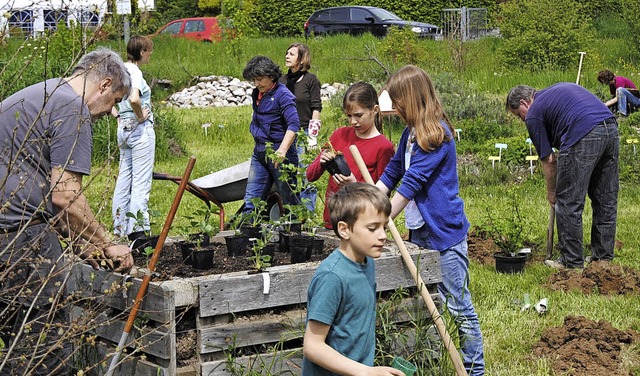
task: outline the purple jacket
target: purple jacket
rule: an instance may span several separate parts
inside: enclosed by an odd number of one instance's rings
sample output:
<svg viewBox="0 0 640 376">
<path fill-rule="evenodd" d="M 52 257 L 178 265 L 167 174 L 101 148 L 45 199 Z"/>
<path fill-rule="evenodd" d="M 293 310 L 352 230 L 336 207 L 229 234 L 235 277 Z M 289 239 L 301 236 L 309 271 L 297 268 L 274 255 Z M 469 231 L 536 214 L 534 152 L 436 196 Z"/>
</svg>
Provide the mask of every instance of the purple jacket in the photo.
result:
<svg viewBox="0 0 640 376">
<path fill-rule="evenodd" d="M 266 142 L 273 142 L 273 148 L 277 149 L 281 143 L 287 130 L 297 132 L 300 128 L 300 123 L 295 102 L 295 97 L 282 83 L 276 83 L 273 89 L 264 94 L 259 103 L 260 104 L 256 104 L 259 91 L 255 88 L 252 94 L 253 102 L 253 115 L 250 126 L 250 130 L 255 142 L 255 149 L 258 151 L 264 151 Z"/>
</svg>

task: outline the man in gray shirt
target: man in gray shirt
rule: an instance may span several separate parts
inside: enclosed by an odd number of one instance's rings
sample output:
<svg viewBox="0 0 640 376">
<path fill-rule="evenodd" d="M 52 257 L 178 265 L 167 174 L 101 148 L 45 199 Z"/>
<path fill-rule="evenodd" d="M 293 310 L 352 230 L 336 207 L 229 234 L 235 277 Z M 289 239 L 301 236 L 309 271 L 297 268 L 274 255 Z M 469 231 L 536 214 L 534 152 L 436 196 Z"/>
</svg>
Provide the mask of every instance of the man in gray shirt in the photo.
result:
<svg viewBox="0 0 640 376">
<path fill-rule="evenodd" d="M 52 79 L 27 87 L 0 102 L 0 284 L 3 298 L 0 303 L 0 334 L 5 346 L 0 355 L 0 375 L 55 375 L 68 373 L 70 349 L 63 330 L 68 325 L 62 305 L 64 298 L 64 282 L 67 277 L 59 235 L 65 236 L 78 253 L 97 269 L 99 263 L 119 271 L 128 271 L 134 265 L 128 246 L 113 243 L 108 231 L 96 219 L 83 193 L 82 178 L 90 173 L 92 145 L 92 122 L 107 113 L 130 92 L 131 80 L 121 58 L 110 49 L 100 48 L 83 56 L 69 77 Z"/>
</svg>

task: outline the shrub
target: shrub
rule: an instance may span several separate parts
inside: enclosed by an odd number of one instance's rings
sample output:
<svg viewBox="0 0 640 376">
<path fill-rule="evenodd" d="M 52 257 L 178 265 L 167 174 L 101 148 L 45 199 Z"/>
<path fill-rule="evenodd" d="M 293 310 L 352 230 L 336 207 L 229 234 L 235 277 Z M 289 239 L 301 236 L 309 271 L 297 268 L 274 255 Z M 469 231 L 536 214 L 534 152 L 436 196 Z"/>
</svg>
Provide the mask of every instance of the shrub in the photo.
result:
<svg viewBox="0 0 640 376">
<path fill-rule="evenodd" d="M 575 65 L 577 51 L 584 51 L 593 39 L 593 32 L 590 26 L 590 16 L 584 12 L 584 5 L 574 0 L 560 2 L 552 0 L 519 0 L 501 3 L 501 11 L 498 23 L 502 34 L 505 40 L 501 51 L 503 62 L 507 67 L 514 66 L 523 67 L 537 71 L 543 68 L 562 68 Z"/>
</svg>

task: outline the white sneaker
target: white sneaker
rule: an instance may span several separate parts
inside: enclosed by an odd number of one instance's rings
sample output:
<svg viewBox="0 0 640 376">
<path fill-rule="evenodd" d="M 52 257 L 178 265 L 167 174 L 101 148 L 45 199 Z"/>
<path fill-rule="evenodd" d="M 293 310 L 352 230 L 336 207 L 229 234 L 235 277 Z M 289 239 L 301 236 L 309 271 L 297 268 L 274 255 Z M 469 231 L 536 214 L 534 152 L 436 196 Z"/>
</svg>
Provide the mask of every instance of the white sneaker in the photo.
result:
<svg viewBox="0 0 640 376">
<path fill-rule="evenodd" d="M 556 260 L 545 260 L 544 263 L 547 266 L 556 269 L 564 269 L 565 267 L 565 266 L 560 259 Z"/>
</svg>

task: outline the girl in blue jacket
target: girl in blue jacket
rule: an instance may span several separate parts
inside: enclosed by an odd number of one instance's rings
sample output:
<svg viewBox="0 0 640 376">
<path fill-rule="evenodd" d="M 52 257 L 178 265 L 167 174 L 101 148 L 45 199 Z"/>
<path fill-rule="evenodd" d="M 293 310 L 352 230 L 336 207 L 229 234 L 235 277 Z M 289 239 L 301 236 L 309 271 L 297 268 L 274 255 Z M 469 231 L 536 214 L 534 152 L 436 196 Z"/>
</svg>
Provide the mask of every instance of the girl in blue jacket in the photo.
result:
<svg viewBox="0 0 640 376">
<path fill-rule="evenodd" d="M 424 248 L 438 250 L 440 254 L 442 280 L 437 287 L 444 302 L 456 321 L 460 338 L 463 362 L 470 375 L 484 375 L 483 343 L 478 318 L 473 305 L 468 287 L 469 277 L 468 273 L 467 234 L 470 225 L 464 212 L 464 204 L 459 195 L 455 145 L 453 135 L 454 130 L 437 96 L 430 77 L 420 68 L 409 65 L 402 68 L 391 76 L 386 87 L 395 109 L 407 126 L 401 136 L 397 150 L 376 185 L 387 194 L 401 183 L 392 199 L 391 217 L 395 218 L 404 208 L 407 227 L 410 231 L 410 241 Z"/>
</svg>

